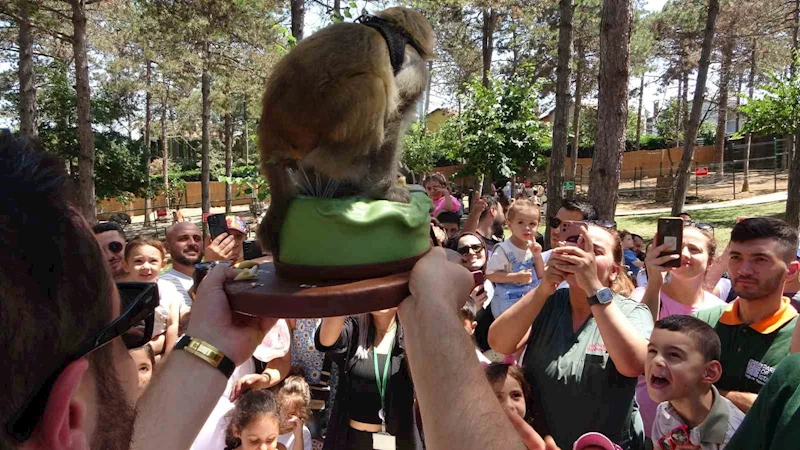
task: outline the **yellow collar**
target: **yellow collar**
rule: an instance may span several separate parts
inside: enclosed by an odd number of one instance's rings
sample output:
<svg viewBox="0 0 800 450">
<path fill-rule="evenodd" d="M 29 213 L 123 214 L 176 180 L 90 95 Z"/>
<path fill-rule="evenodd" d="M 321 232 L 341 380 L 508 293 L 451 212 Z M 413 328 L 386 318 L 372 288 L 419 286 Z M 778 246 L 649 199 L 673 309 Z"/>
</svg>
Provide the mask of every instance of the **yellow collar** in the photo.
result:
<svg viewBox="0 0 800 450">
<path fill-rule="evenodd" d="M 770 334 L 797 316 L 798 312 L 791 306 L 789 297 L 783 297 L 780 308 L 772 315 L 748 326 L 761 334 Z M 743 324 L 739 314 L 739 304 L 740 300 L 738 298 L 727 306 L 718 321 L 726 325 L 738 325 Z"/>
</svg>

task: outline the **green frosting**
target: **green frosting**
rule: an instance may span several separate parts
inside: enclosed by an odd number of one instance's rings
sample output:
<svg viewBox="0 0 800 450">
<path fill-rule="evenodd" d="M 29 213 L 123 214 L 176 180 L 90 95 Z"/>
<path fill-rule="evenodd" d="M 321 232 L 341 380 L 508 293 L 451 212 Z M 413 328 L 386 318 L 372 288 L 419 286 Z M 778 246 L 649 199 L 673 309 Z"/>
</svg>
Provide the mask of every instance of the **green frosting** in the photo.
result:
<svg viewBox="0 0 800 450">
<path fill-rule="evenodd" d="M 423 193 L 413 192 L 409 204 L 355 197 L 341 198 L 299 197 L 293 200 L 282 228 L 280 239 L 280 262 L 288 264 L 323 266 L 343 266 L 391 262 L 420 255 L 429 248 L 431 200 Z"/>
</svg>

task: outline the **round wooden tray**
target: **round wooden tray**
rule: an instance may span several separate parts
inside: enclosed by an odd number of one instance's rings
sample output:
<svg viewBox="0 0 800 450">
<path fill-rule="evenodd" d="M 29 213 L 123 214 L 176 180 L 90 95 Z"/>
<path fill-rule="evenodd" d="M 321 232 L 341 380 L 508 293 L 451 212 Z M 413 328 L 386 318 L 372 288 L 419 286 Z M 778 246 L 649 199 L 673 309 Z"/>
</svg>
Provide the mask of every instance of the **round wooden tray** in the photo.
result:
<svg viewBox="0 0 800 450">
<path fill-rule="evenodd" d="M 245 314 L 263 317 L 284 318 L 312 318 L 351 315 L 395 307 L 410 294 L 408 286 L 410 271 L 381 277 L 355 281 L 339 280 L 319 281 L 315 282 L 294 280 L 278 276 L 274 264 L 269 261 L 260 263 L 256 279 L 227 282 L 225 287 L 232 309 Z"/>
</svg>

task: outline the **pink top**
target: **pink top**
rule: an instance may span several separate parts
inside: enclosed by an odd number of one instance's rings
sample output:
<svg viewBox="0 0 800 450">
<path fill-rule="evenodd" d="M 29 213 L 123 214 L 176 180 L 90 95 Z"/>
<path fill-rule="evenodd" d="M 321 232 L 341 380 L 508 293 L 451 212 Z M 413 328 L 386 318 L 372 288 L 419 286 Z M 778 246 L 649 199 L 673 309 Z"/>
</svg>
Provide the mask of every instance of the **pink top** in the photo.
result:
<svg viewBox="0 0 800 450">
<path fill-rule="evenodd" d="M 697 311 L 710 308 L 717 306 L 727 304 L 722 299 L 707 291 L 703 291 L 704 297 L 702 304 L 693 306 L 685 305 L 676 301 L 662 291 L 660 292 L 661 304 L 659 314 L 659 319 L 674 315 L 691 315 Z M 646 383 L 644 376 L 639 376 L 638 383 L 636 389 L 636 398 L 644 425 L 645 436 L 650 437 L 655 419 L 658 403 L 654 402 L 649 396 Z M 642 301 L 646 287 L 640 287 L 635 289 L 631 296 L 631 298 L 637 301 Z"/>
<path fill-rule="evenodd" d="M 434 206 L 431 216 L 435 216 L 445 209 L 445 196 L 443 195 L 437 200 L 432 200 Z M 460 210 L 461 204 L 459 200 L 455 197 L 451 195 L 452 209 L 451 207 L 450 212 L 456 212 Z"/>
</svg>

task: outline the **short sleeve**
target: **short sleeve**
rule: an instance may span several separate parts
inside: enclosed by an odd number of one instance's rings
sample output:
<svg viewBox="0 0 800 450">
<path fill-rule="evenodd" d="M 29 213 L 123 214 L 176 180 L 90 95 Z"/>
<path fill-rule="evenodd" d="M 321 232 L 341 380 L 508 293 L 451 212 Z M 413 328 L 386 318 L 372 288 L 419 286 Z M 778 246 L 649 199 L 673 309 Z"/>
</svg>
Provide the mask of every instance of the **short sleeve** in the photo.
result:
<svg viewBox="0 0 800 450">
<path fill-rule="evenodd" d="M 645 293 L 646 289 L 646 287 L 639 287 L 635 288 L 630 297 L 633 300 L 641 303 Z"/>
<path fill-rule="evenodd" d="M 487 264 L 486 275 L 491 274 L 500 271 L 508 271 L 510 263 L 505 248 L 498 244 L 495 248 Z"/>
<path fill-rule="evenodd" d="M 312 437 L 309 429 L 304 425 L 303 430 L 303 435 L 304 443 L 303 441 L 304 450 L 312 450 L 313 446 Z"/>
<path fill-rule="evenodd" d="M 648 340 L 649 340 L 654 327 L 654 324 L 651 312 L 647 306 L 641 303 L 637 303 L 626 315 L 628 319 L 641 336 Z"/>
</svg>

